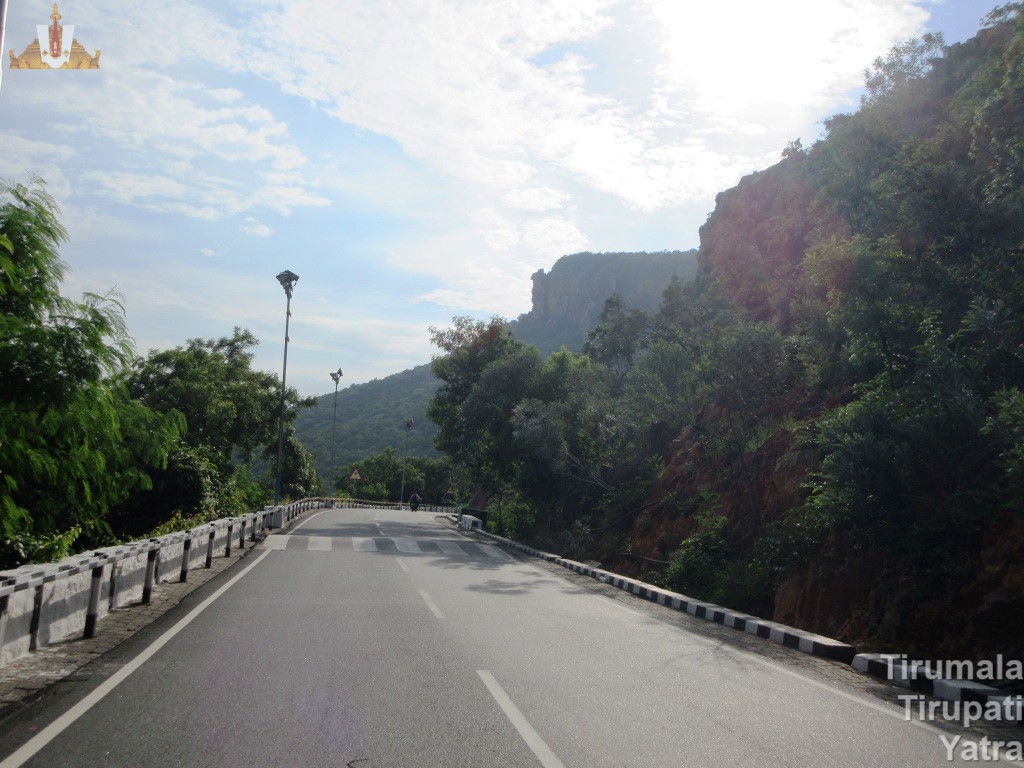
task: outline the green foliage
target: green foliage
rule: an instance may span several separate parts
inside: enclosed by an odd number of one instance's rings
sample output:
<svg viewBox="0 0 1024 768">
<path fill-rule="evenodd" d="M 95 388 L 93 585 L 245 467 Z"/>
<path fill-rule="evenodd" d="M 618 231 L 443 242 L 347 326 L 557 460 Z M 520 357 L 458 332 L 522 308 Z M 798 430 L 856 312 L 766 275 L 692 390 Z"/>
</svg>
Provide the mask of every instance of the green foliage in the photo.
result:
<svg viewBox="0 0 1024 768">
<path fill-rule="evenodd" d="M 334 417 L 334 392 L 316 397 L 316 406 L 300 411 L 294 423 L 296 437 L 313 455 L 315 469 L 320 477 L 327 478 L 331 475 L 331 457 L 333 452 L 337 468 L 391 448 L 404 452 L 407 443 L 409 455 L 440 457 L 440 452 L 432 445 L 437 428 L 425 415 L 427 403 L 437 389 L 437 380 L 431 375 L 429 365 L 422 365 L 398 374 L 341 389 L 338 393 L 336 423 Z M 414 428 L 407 434 L 404 426 L 406 418 L 413 418 Z M 331 442 L 333 429 L 335 434 L 333 450 Z"/>
<path fill-rule="evenodd" d="M 866 95 L 862 97 L 862 103 L 870 104 L 887 97 L 891 98 L 911 81 L 923 78 L 931 68 L 933 62 L 941 56 L 944 40 L 941 33 L 927 33 L 921 39 L 911 38 L 897 45 L 884 57 L 879 57 L 874 60 L 871 69 L 865 70 L 865 83 Z"/>
<path fill-rule="evenodd" d="M 488 516 L 488 529 L 492 532 L 505 537 L 520 541 L 532 535 L 535 523 L 536 513 L 532 506 L 521 497 L 515 490 L 507 489 L 504 493 L 498 494 L 492 497 L 487 506 Z"/>
<path fill-rule="evenodd" d="M 188 445 L 208 447 L 218 454 L 222 463 L 226 466 L 237 449 L 247 458 L 256 449 L 277 443 L 281 393 L 280 379 L 276 375 L 252 369 L 253 349 L 259 342 L 251 332 L 236 327 L 230 337 L 206 340 L 193 338 L 183 347 L 153 352 L 136 364 L 128 379 L 129 391 L 133 397 L 153 409 L 165 413 L 176 411 L 184 415 L 189 427 L 184 439 Z M 288 388 L 285 400 L 285 425 L 293 423 L 300 408 L 312 407 L 313 398 L 301 398 L 293 388 Z"/>
<path fill-rule="evenodd" d="M 444 504 L 447 489 L 453 484 L 449 460 L 418 456 L 403 457 L 394 448 L 387 448 L 380 453 L 367 456 L 342 468 L 335 481 L 335 496 L 382 501 L 398 501 L 402 488 L 403 466 L 405 479 L 404 496 L 406 502 L 414 492 L 419 493 L 425 504 Z M 351 480 L 351 475 L 358 468 L 361 480 Z"/>
<path fill-rule="evenodd" d="M 0 256 L 0 388 L 5 393 L 0 408 L 0 532 L 5 542 L 0 566 L 67 552 L 71 546 L 96 546 L 112 540 L 106 515 L 132 493 L 150 486 L 149 473 L 163 466 L 184 425 L 176 414 L 160 415 L 129 399 L 119 377 L 134 355 L 125 330 L 122 307 L 115 298 L 89 295 L 77 303 L 58 294 L 64 268 L 57 251 L 67 235 L 58 220 L 58 209 L 37 178 L 26 185 L 4 182 L 0 187 L 0 227 L 7 256 Z"/>
<path fill-rule="evenodd" d="M 649 329 L 650 321 L 646 313 L 641 310 L 630 310 L 624 306 L 622 299 L 618 294 L 614 294 L 606 300 L 600 318 L 600 322 L 588 335 L 588 339 L 583 351 L 593 360 L 615 371 L 619 376 L 623 376 L 631 367 L 636 356 L 643 346 Z"/>
<path fill-rule="evenodd" d="M 964 612 L 963 590 L 981 598 L 1011 576 L 1024 550 L 1014 516 L 1024 510 L 1024 251 L 1024 23 L 1019 2 L 995 11 L 983 36 L 946 49 L 936 34 L 901 44 L 869 70 L 862 109 L 826 120 L 827 136 L 810 147 L 790 146 L 776 166 L 750 176 L 718 197 L 715 211 L 701 230 L 700 272 L 692 283 L 668 282 L 658 314 L 616 296 L 608 300 L 581 356 L 565 349 L 541 363 L 517 347 L 503 324 L 462 321 L 434 338 L 443 353 L 432 366 L 442 384 L 426 413 L 440 425 L 438 441 L 470 484 L 490 496 L 494 527 L 603 557 L 628 540 L 654 559 L 672 558 L 664 577 L 679 589 L 718 602 L 771 613 L 774 588 L 813 582 L 814 630 L 873 633 L 875 643 L 915 643 L 944 651 L 1024 648 L 994 619 Z M 549 283 L 535 275 L 535 305 L 544 303 Z M 900 611 L 881 605 L 895 590 Z"/>
</svg>

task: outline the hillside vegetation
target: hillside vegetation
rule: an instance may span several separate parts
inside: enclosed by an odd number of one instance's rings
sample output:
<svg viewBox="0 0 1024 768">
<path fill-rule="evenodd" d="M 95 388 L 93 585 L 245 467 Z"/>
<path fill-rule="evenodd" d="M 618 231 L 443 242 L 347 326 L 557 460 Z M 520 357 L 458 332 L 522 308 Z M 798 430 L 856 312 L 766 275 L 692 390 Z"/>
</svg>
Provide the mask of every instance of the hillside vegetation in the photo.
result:
<svg viewBox="0 0 1024 768">
<path fill-rule="evenodd" d="M 965 44 L 944 48 L 938 36 L 909 41 L 874 63 L 859 112 L 827 118 L 825 136 L 808 149 L 792 143 L 779 163 L 719 195 L 714 213 L 701 231 L 700 274 L 692 284 L 672 281 L 653 315 L 610 300 L 581 353 L 562 351 L 546 359 L 507 333 L 500 319 L 485 324 L 463 319 L 433 337 L 442 354 L 432 365 L 441 386 L 426 413 L 440 425 L 437 442 L 490 507 L 495 528 L 577 557 L 591 557 L 690 593 L 872 647 L 954 656 L 1024 652 L 1024 100 L 1024 20 L 1016 3 L 992 14 L 987 28 Z"/>
<path fill-rule="evenodd" d="M 537 347 L 543 357 L 565 346 L 574 351 L 581 350 L 588 332 L 598 323 L 602 307 L 610 296 L 617 293 L 630 307 L 655 310 L 665 287 L 674 275 L 689 281 L 696 272 L 696 251 L 654 253 L 578 253 L 561 257 L 547 274 L 543 269 L 533 275 L 533 308 L 508 325 L 510 332 L 519 340 Z M 441 455 L 433 443 L 438 427 L 425 416 L 427 405 L 439 384 L 427 364 L 363 384 L 345 387 L 339 391 L 334 453 L 338 468 L 391 449 L 405 452 L 405 420 L 412 417 L 414 426 L 408 437 L 408 455 L 435 458 Z M 330 476 L 331 438 L 334 421 L 334 392 L 315 397 L 316 406 L 299 414 L 295 423 L 296 438 L 311 452 L 317 472 L 326 484 Z"/>
</svg>

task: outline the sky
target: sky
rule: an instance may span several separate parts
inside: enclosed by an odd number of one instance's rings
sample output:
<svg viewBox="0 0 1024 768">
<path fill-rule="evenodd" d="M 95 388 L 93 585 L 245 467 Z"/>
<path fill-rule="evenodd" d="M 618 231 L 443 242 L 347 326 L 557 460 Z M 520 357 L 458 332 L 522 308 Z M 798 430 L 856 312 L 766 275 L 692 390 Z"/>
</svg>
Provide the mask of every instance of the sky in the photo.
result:
<svg viewBox="0 0 1024 768">
<path fill-rule="evenodd" d="M 68 0 L 60 4 L 61 21 L 90 54 L 101 50 L 99 71 L 11 71 L 5 52 L 0 97 L 0 177 L 16 182 L 40 175 L 60 205 L 70 239 L 60 252 L 69 269 L 61 291 L 67 296 L 118 291 L 138 353 L 229 335 L 239 325 L 260 338 L 253 367 L 281 374 L 287 297 L 274 276 L 286 269 L 299 275 L 292 300 L 287 382 L 305 396 L 333 392 L 330 371 L 343 369 L 342 387 L 386 376 L 431 360 L 430 326 L 446 327 L 454 316 L 513 318 L 530 310 L 531 275 L 568 253 L 679 250 L 698 247 L 698 228 L 713 210 L 715 196 L 747 174 L 774 164 L 790 141 L 815 142 L 828 115 L 856 110 L 865 68 L 899 41 L 937 30 L 952 44 L 973 36 L 995 0 L 521 0 L 251 0 L 247 2 Z M 5 50 L 21 54 L 51 17 L 53 0 L 9 0 Z"/>
</svg>

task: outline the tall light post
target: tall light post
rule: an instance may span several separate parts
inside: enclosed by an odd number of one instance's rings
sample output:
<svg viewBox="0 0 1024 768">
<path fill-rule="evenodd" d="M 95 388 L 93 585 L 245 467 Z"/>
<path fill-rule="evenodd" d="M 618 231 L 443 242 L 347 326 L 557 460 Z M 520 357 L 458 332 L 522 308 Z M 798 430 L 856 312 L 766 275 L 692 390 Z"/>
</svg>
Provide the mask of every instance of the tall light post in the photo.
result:
<svg viewBox="0 0 1024 768">
<path fill-rule="evenodd" d="M 284 346 L 284 357 L 281 387 L 279 434 L 275 482 L 274 505 L 279 505 L 281 497 L 283 444 L 284 434 L 285 401 L 287 360 L 290 319 L 291 315 L 290 306 L 294 286 L 300 277 L 287 269 L 276 276 L 286 294 L 287 298 L 286 311 L 286 324 Z"/>
<path fill-rule="evenodd" d="M 331 455 L 331 463 L 329 473 L 330 477 L 329 481 L 330 495 L 330 500 L 329 507 L 333 509 L 334 503 L 334 486 L 335 464 L 335 443 L 336 427 L 338 386 L 343 375 L 341 367 L 335 372 L 331 372 L 330 375 L 335 384 L 334 402 L 332 428 Z"/>
<path fill-rule="evenodd" d="M 399 504 L 399 509 L 403 509 L 404 499 L 404 489 L 406 473 L 406 468 L 408 448 L 408 441 L 411 430 L 413 426 L 413 420 L 410 416 L 406 421 L 404 426 L 405 430 L 405 445 L 402 464 L 402 475 Z"/>
<path fill-rule="evenodd" d="M 5 41 L 6 23 L 8 0 L 0 0 L 0 55 L 6 50 L 5 45 Z M 2 66 L 0 66 L 0 85 L 2 85 Z"/>
</svg>

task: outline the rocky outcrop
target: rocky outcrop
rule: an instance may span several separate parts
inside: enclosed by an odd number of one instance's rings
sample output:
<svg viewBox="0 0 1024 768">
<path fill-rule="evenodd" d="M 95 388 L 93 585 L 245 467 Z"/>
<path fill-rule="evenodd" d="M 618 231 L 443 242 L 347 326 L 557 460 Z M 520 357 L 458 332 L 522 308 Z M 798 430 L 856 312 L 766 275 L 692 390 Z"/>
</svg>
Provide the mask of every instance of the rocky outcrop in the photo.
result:
<svg viewBox="0 0 1024 768">
<path fill-rule="evenodd" d="M 546 355 L 564 345 L 575 351 L 581 350 L 589 331 L 597 325 L 606 300 L 617 293 L 627 307 L 653 313 L 657 311 L 664 291 L 674 276 L 684 280 L 691 280 L 697 271 L 696 251 L 651 253 L 581 253 L 564 256 L 555 263 L 548 273 L 542 268 L 530 276 L 533 282 L 531 311 L 519 317 L 514 324 L 514 332 L 517 338 L 535 345 Z"/>
</svg>

